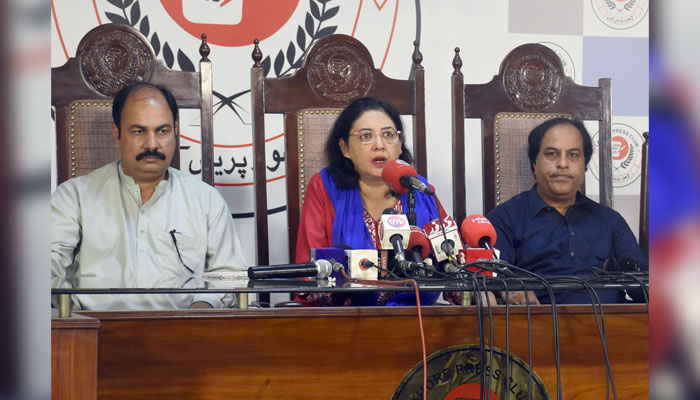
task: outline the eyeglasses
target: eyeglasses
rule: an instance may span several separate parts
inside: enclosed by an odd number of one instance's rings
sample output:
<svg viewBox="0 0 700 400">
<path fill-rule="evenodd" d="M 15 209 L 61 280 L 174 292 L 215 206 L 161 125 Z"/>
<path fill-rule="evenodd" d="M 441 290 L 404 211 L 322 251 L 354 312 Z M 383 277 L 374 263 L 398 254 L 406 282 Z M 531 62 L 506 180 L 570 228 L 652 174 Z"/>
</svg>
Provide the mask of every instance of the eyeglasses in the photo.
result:
<svg viewBox="0 0 700 400">
<path fill-rule="evenodd" d="M 179 249 L 177 245 L 177 241 L 175 235 L 176 233 L 180 233 L 174 229 L 168 232 L 170 234 L 178 256 L 180 261 L 184 267 L 192 273 L 194 274 L 194 270 L 189 267 L 183 260 L 180 253 Z"/>
<path fill-rule="evenodd" d="M 376 143 L 377 138 L 378 134 L 371 130 L 362 130 L 349 134 L 352 136 L 357 136 L 360 141 L 363 145 L 370 145 Z M 401 132 L 393 129 L 385 129 L 380 132 L 381 137 L 383 143 L 388 144 L 395 144 L 401 136 Z"/>
</svg>

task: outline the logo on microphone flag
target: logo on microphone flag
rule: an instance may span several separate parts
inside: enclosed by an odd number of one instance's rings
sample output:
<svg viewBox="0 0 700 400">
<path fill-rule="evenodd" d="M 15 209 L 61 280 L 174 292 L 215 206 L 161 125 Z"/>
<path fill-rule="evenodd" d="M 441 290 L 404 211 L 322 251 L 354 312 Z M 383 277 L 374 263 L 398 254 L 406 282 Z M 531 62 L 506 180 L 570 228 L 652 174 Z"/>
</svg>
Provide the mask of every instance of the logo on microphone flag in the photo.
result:
<svg viewBox="0 0 700 400">
<path fill-rule="evenodd" d="M 395 228 L 398 228 L 406 226 L 405 219 L 398 216 L 390 216 L 392 217 L 387 218 L 387 223 L 391 226 Z"/>
<path fill-rule="evenodd" d="M 471 217 L 471 222 L 477 224 L 491 224 L 489 220 L 486 218 L 482 216 Z"/>
<path fill-rule="evenodd" d="M 442 235 L 442 229 L 440 225 L 437 219 L 424 227 L 426 235 L 429 239 L 433 239 L 438 236 Z M 451 216 L 447 216 L 443 219 L 443 223 L 445 228 L 445 233 L 448 233 L 457 230 L 457 224 Z"/>
</svg>

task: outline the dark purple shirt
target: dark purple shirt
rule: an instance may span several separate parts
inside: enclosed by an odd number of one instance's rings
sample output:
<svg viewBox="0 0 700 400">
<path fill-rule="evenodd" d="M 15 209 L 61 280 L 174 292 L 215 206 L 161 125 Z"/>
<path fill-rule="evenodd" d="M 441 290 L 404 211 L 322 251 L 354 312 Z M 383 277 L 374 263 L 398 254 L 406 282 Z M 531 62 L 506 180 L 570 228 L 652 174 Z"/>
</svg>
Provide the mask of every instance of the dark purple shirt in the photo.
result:
<svg viewBox="0 0 700 400">
<path fill-rule="evenodd" d="M 575 204 L 568 208 L 565 217 L 554 208 L 546 204 L 539 195 L 535 184 L 531 190 L 520 193 L 490 212 L 487 217 L 494 226 L 498 235 L 495 247 L 500 250 L 500 259 L 542 276 L 553 276 L 572 275 L 581 277 L 590 276 L 592 267 L 601 267 L 606 258 L 613 257 L 618 261 L 628 257 L 635 259 L 647 269 L 648 263 L 627 223 L 617 211 L 599 204 L 577 192 Z M 590 298 L 587 291 L 569 291 L 556 294 L 556 303 L 561 304 L 590 304 Z M 608 290 L 599 290 L 598 294 L 603 302 L 608 303 L 618 302 L 622 297 L 619 292 Z M 545 292 L 537 291 L 540 302 L 550 303 L 549 299 Z"/>
</svg>

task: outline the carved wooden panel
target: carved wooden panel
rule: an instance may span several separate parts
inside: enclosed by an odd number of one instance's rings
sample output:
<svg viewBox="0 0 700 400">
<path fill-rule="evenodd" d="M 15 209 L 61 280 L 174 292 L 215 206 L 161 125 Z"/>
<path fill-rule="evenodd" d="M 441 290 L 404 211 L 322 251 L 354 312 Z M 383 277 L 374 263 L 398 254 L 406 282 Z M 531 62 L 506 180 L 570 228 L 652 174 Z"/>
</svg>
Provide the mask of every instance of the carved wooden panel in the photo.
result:
<svg viewBox="0 0 700 400">
<path fill-rule="evenodd" d="M 340 102 L 349 102 L 357 98 L 365 96 L 372 84 L 373 76 L 373 62 L 367 58 L 366 53 L 349 43 L 338 44 L 334 43 L 327 43 L 314 51 L 310 56 L 308 64 L 307 76 L 311 87 L 315 94 L 330 100 Z"/>
<path fill-rule="evenodd" d="M 543 110 L 558 101 L 563 83 L 564 74 L 560 59 L 548 48 L 543 47 L 539 49 L 529 49 L 529 51 L 511 53 L 504 63 L 503 74 L 503 83 L 506 94 L 512 103 L 524 111 Z"/>
<path fill-rule="evenodd" d="M 133 32 L 116 28 L 110 24 L 105 30 L 95 29 L 80 42 L 77 54 L 80 67 L 80 72 L 84 80 L 89 87 L 99 93 L 113 97 L 124 85 L 136 82 L 148 81 L 153 71 L 155 62 L 155 54 L 144 37 Z"/>
</svg>

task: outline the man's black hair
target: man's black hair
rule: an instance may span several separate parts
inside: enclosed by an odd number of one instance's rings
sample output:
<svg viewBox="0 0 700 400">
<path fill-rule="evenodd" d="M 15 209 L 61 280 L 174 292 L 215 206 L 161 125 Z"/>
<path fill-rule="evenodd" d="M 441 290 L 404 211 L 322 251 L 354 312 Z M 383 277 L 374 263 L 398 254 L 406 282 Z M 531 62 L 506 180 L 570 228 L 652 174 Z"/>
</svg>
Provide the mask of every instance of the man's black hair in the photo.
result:
<svg viewBox="0 0 700 400">
<path fill-rule="evenodd" d="M 548 130 L 556 125 L 567 124 L 574 126 L 578 130 L 581 135 L 583 146 L 585 165 L 587 167 L 593 153 L 592 142 L 589 134 L 583 123 L 579 120 L 558 117 L 546 121 L 534 128 L 530 133 L 528 139 L 528 155 L 529 157 L 531 170 L 534 172 L 534 165 L 539 153 L 542 139 Z"/>
<path fill-rule="evenodd" d="M 385 112 L 393 122 L 398 131 L 403 131 L 403 127 L 401 121 L 398 111 L 390 104 L 384 100 L 371 97 L 364 97 L 354 101 L 345 108 L 340 114 L 334 124 L 326 144 L 326 154 L 328 162 L 328 172 L 336 182 L 339 187 L 343 189 L 354 189 L 359 187 L 359 174 L 356 170 L 352 161 L 343 155 L 339 143 L 341 138 L 347 145 L 351 127 L 360 116 L 365 112 L 369 110 L 377 110 Z M 405 145 L 405 141 L 402 134 L 400 138 L 402 154 L 398 158 L 412 165 L 413 160 L 411 153 Z"/>
<path fill-rule="evenodd" d="M 123 86 L 113 99 L 112 114 L 114 123 L 118 129 L 118 138 L 121 138 L 121 117 L 124 106 L 130 95 L 137 90 L 145 88 L 151 88 L 160 91 L 164 97 L 173 115 L 173 125 L 178 119 L 178 105 L 172 93 L 165 87 L 146 82 L 139 82 Z"/>
</svg>

